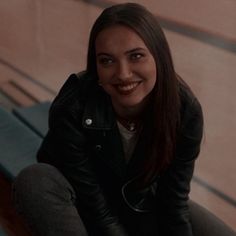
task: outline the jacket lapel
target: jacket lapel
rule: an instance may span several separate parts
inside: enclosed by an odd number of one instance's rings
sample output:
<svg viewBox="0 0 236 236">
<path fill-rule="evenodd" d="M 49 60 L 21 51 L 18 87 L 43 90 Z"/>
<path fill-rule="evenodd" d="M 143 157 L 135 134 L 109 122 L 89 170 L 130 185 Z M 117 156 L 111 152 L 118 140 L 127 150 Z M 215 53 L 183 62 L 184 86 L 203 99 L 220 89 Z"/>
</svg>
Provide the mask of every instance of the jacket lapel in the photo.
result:
<svg viewBox="0 0 236 236">
<path fill-rule="evenodd" d="M 98 141 L 103 147 L 101 158 L 112 170 L 116 174 L 123 179 L 125 177 L 127 166 L 124 156 L 123 146 L 120 135 L 111 101 L 110 97 L 99 87 L 97 86 L 89 96 L 86 103 L 82 120 L 82 124 L 84 128 L 90 130 L 90 134 L 95 135 L 94 139 Z"/>
</svg>

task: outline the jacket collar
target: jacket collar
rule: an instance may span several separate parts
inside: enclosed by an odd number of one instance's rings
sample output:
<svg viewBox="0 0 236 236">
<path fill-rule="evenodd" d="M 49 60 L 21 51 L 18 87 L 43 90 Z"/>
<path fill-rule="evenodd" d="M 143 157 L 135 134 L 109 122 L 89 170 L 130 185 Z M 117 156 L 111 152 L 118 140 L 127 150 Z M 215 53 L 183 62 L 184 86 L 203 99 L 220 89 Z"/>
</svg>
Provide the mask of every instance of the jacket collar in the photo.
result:
<svg viewBox="0 0 236 236">
<path fill-rule="evenodd" d="M 84 128 L 96 130 L 110 130 L 114 128 L 116 124 L 116 121 L 115 116 L 110 97 L 104 91 L 100 86 L 96 85 L 89 93 L 87 96 L 83 115 L 82 120 L 82 124 Z"/>
</svg>

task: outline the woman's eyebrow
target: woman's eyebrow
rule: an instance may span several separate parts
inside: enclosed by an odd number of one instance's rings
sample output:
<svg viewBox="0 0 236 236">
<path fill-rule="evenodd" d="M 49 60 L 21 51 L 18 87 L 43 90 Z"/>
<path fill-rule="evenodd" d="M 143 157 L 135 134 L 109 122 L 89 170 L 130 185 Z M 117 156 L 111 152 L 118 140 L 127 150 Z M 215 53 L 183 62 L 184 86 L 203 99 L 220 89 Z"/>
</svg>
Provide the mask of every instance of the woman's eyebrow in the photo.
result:
<svg viewBox="0 0 236 236">
<path fill-rule="evenodd" d="M 128 50 L 124 53 L 127 54 L 139 51 L 143 51 L 146 49 L 144 48 L 139 47 L 129 50 Z"/>
<path fill-rule="evenodd" d="M 100 52 L 101 53 L 97 53 L 96 56 L 112 56 L 112 55 L 108 53 Z"/>
<path fill-rule="evenodd" d="M 126 51 L 125 52 L 124 54 L 128 54 L 139 51 L 145 51 L 145 48 L 137 47 L 138 48 L 134 48 Z M 97 56 L 112 56 L 114 55 L 104 52 L 100 52 L 95 55 Z"/>
</svg>

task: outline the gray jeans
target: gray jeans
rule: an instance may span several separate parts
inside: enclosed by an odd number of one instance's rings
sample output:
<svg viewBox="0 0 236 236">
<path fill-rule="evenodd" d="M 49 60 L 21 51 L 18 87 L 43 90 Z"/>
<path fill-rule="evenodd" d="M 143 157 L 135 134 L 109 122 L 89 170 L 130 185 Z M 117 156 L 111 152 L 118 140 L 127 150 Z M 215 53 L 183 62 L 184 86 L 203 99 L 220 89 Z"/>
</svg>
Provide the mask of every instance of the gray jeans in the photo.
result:
<svg viewBox="0 0 236 236">
<path fill-rule="evenodd" d="M 72 187 L 64 177 L 55 167 L 45 164 L 35 164 L 23 170 L 18 176 L 13 185 L 13 197 L 16 209 L 23 217 L 34 235 L 41 236 L 84 236 L 88 235 L 84 225 L 75 206 L 76 196 Z M 231 229 L 215 216 L 205 209 L 194 202 L 189 202 L 192 226 L 194 236 L 235 236 L 236 234 Z"/>
</svg>

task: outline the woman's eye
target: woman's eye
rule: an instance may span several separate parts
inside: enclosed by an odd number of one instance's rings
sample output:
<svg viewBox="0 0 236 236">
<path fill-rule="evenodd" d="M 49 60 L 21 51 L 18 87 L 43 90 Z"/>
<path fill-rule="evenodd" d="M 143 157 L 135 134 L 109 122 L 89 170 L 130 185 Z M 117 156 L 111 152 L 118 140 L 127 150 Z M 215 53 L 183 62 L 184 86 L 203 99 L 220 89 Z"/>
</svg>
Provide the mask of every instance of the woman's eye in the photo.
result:
<svg viewBox="0 0 236 236">
<path fill-rule="evenodd" d="M 99 64 L 105 65 L 109 65 L 113 63 L 113 60 L 110 58 L 101 58 L 98 60 Z"/>
<path fill-rule="evenodd" d="M 137 60 L 141 59 L 144 55 L 140 53 L 135 53 L 130 55 L 131 60 Z"/>
</svg>

